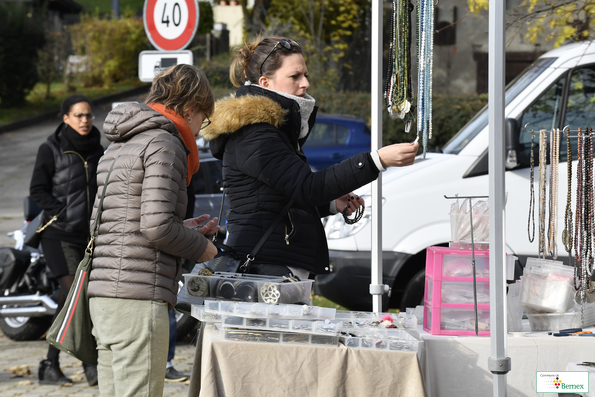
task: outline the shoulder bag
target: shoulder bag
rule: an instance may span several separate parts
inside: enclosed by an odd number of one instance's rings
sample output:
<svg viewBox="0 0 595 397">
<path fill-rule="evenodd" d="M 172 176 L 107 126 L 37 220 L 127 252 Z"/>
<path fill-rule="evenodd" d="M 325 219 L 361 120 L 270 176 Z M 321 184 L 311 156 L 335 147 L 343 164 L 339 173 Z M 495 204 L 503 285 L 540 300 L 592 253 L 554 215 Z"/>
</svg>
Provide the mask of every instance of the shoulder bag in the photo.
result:
<svg viewBox="0 0 595 397">
<path fill-rule="evenodd" d="M 93 229 L 83 260 L 79 263 L 76 273 L 74 282 L 69 292 L 64 306 L 49 329 L 46 339 L 54 347 L 86 363 L 96 365 L 98 355 L 96 341 L 92 333 L 92 325 L 89 308 L 89 300 L 87 295 L 88 279 L 92 264 L 94 241 L 98 233 L 104 199 L 110 176 L 117 158 L 124 145 L 119 150 L 110 167 L 98 206 Z"/>
<path fill-rule="evenodd" d="M 30 196 L 27 196 L 24 201 L 25 213 L 30 212 L 34 207 L 41 211 L 27 224 L 23 244 L 33 248 L 38 248 L 41 240 L 41 234 L 48 226 L 56 220 L 63 210 L 59 213 L 51 218 L 48 222 L 44 224 L 45 215 L 45 211 L 40 209 Z"/>
</svg>

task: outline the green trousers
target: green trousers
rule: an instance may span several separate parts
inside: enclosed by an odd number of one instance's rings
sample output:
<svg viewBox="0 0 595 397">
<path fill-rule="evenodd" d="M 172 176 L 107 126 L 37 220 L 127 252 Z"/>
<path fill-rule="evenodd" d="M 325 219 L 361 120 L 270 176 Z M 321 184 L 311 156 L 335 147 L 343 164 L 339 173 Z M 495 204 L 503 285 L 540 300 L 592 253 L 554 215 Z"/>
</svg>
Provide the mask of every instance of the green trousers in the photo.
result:
<svg viewBox="0 0 595 397">
<path fill-rule="evenodd" d="M 98 379 L 100 395 L 104 397 L 135 397 L 162 396 L 163 392 L 168 348 L 169 323 L 167 302 L 159 301 L 93 297 L 90 300 L 90 312 L 93 325 L 93 334 L 97 340 L 98 358 Z"/>
</svg>

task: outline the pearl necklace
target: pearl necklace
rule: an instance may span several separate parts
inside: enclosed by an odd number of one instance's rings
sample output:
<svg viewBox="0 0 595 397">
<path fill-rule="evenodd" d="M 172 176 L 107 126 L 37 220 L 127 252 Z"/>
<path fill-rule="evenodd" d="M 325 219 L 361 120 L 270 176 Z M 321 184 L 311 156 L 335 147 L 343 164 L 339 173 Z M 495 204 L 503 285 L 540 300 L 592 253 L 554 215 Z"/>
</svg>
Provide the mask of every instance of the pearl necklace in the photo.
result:
<svg viewBox="0 0 595 397">
<path fill-rule="evenodd" d="M 418 0 L 418 47 L 418 83 L 417 120 L 418 134 L 422 133 L 423 157 L 424 159 L 427 151 L 427 141 L 432 137 L 432 79 L 433 57 L 434 10 L 434 0 Z"/>
<path fill-rule="evenodd" d="M 530 163 L 530 204 L 529 208 L 528 229 L 527 227 L 529 242 L 533 243 L 535 236 L 535 203 L 534 180 L 534 143 L 535 133 L 533 129 L 531 132 L 531 140 Z M 532 226 L 532 233 L 531 230 L 531 224 Z"/>
<path fill-rule="evenodd" d="M 538 258 L 545 258 L 546 254 L 545 233 L 546 190 L 547 164 L 546 156 L 547 150 L 547 134 L 545 129 L 540 130 L 539 153 L 539 230 L 538 253 Z"/>
<path fill-rule="evenodd" d="M 550 136 L 550 162 L 551 166 L 550 175 L 549 205 L 548 240 L 548 249 L 549 255 L 556 259 L 558 250 L 557 247 L 557 231 L 558 197 L 559 175 L 558 171 L 559 161 L 559 129 L 552 129 Z"/>
</svg>

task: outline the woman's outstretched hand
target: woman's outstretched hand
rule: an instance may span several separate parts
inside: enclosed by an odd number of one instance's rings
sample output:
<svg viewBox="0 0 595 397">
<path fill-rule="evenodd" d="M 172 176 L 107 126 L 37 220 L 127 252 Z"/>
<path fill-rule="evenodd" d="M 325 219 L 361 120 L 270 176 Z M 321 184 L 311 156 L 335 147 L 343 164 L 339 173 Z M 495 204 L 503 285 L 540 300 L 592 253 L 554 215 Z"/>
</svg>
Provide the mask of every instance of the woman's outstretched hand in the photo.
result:
<svg viewBox="0 0 595 397">
<path fill-rule="evenodd" d="M 416 155 L 419 148 L 419 142 L 413 142 L 411 143 L 402 143 L 385 146 L 378 150 L 378 154 L 381 162 L 384 167 L 398 167 L 407 166 L 413 164 Z"/>
<path fill-rule="evenodd" d="M 209 219 L 210 215 L 204 214 L 198 217 L 186 219 L 183 223 L 185 227 L 192 228 L 196 230 L 203 235 L 208 236 L 215 234 L 219 231 L 220 227 L 217 223 L 218 218 L 216 216 L 207 223 L 203 225 L 200 225 Z"/>
</svg>

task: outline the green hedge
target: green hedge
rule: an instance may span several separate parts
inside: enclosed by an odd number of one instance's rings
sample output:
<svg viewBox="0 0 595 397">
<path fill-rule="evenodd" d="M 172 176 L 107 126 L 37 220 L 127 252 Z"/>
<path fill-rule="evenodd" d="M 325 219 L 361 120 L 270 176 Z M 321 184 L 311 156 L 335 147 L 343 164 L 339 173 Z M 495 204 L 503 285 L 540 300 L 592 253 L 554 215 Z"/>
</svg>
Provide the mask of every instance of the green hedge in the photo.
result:
<svg viewBox="0 0 595 397">
<path fill-rule="evenodd" d="M 142 51 L 150 48 L 148 39 L 145 32 L 142 19 L 131 16 L 125 16 L 118 19 L 102 19 L 96 15 L 94 16 L 84 16 L 80 24 L 72 25 L 69 29 L 75 54 L 88 56 L 87 71 L 79 73 L 78 76 L 85 86 L 102 86 L 138 77 L 138 54 Z"/>
<path fill-rule="evenodd" d="M 0 2 L 0 99 L 2 108 L 17 107 L 24 103 L 26 96 L 38 81 L 38 75 L 36 67 L 38 58 L 37 52 L 45 43 L 43 14 L 37 9 L 30 11 L 28 6 L 20 3 Z"/>
</svg>

